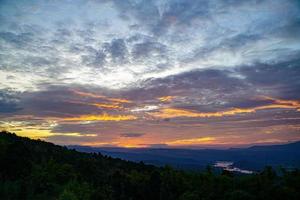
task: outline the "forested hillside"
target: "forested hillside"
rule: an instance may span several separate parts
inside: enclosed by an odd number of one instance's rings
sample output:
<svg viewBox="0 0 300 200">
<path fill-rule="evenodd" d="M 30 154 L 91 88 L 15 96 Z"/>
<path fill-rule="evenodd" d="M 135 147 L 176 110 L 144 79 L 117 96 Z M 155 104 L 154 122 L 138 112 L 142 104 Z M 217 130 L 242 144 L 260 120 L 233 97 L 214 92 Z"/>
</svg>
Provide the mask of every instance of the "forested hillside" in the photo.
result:
<svg viewBox="0 0 300 200">
<path fill-rule="evenodd" d="M 38 199 L 79 200 L 150 200 L 222 200 L 269 200 L 300 199 L 300 170 L 288 171 L 283 169 L 279 175 L 269 167 L 257 174 L 249 175 L 235 175 L 225 171 L 221 174 L 214 174 L 209 166 L 204 172 L 192 172 L 175 170 L 169 167 L 158 168 L 153 166 L 111 158 L 100 154 L 82 153 L 49 143 L 38 140 L 32 140 L 28 138 L 19 137 L 14 134 L 6 132 L 0 132 L 0 199 L 18 199 L 31 200 Z"/>
</svg>

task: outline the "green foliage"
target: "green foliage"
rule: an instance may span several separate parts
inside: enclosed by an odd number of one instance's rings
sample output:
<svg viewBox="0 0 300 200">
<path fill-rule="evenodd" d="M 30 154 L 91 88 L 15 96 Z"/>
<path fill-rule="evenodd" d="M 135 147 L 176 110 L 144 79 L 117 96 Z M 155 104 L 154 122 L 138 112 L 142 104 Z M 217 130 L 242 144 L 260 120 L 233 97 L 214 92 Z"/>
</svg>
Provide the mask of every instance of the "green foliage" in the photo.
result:
<svg viewBox="0 0 300 200">
<path fill-rule="evenodd" d="M 72 191 L 65 190 L 61 193 L 63 194 L 60 194 L 58 200 L 78 200 L 78 198 L 76 196 Z"/>
<path fill-rule="evenodd" d="M 236 175 L 226 171 L 215 175 L 211 167 L 202 172 L 191 172 L 176 170 L 168 166 L 160 168 L 140 163 L 135 163 L 112 158 L 98 154 L 82 153 L 49 143 L 37 140 L 31 140 L 27 138 L 22 138 L 7 132 L 0 132 L 0 199 L 16 200 L 14 199 L 35 200 L 146 200 L 270 200 L 300 200 L 300 170 L 290 171 L 283 169 L 279 176 L 271 167 L 266 167 L 262 172 L 252 175 Z"/>
</svg>

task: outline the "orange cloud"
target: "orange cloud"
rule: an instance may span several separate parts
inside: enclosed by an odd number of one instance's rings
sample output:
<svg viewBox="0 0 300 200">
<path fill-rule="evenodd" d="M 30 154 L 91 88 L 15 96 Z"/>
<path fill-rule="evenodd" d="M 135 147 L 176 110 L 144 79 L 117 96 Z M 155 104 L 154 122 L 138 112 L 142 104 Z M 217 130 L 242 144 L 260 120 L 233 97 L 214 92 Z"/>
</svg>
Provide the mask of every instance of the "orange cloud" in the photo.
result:
<svg viewBox="0 0 300 200">
<path fill-rule="evenodd" d="M 210 117 L 217 117 L 230 116 L 238 114 L 249 113 L 253 113 L 259 110 L 272 109 L 295 109 L 300 112 L 300 102 L 296 101 L 286 100 L 280 100 L 271 98 L 267 98 L 273 101 L 273 104 L 261 106 L 259 106 L 251 108 L 235 108 L 228 110 L 216 112 L 199 112 L 182 109 L 172 108 L 166 108 L 156 112 L 149 113 L 149 114 L 155 117 L 164 118 L 187 117 L 197 117 L 201 118 Z"/>
<path fill-rule="evenodd" d="M 79 104 L 84 105 L 88 105 L 95 106 L 101 108 L 115 109 L 119 109 L 124 108 L 117 103 L 91 103 L 87 102 L 75 101 L 66 101 L 69 103 Z"/>
<path fill-rule="evenodd" d="M 114 109 L 119 109 L 123 107 L 115 104 L 111 104 L 99 103 L 93 103 L 90 105 L 93 105 L 97 107 L 103 108 Z"/>
<path fill-rule="evenodd" d="M 106 96 L 94 94 L 92 93 L 83 92 L 75 90 L 72 90 L 72 92 L 80 96 L 86 97 L 99 98 L 106 98 Z"/>
<path fill-rule="evenodd" d="M 108 100 L 120 103 L 132 103 L 132 101 L 126 99 L 112 98 L 105 98 Z"/>
<path fill-rule="evenodd" d="M 226 111 L 216 112 L 206 113 L 184 110 L 185 109 L 165 108 L 167 109 L 163 109 L 158 112 L 154 112 L 149 114 L 155 117 L 164 118 L 187 117 L 198 117 L 202 118 L 207 117 L 220 117 L 229 115 L 233 115 L 241 113 L 248 113 L 256 111 L 252 109 L 234 109 Z"/>
<path fill-rule="evenodd" d="M 168 102 L 173 101 L 171 100 L 175 98 L 175 96 L 164 96 L 157 98 L 162 102 Z"/>
<path fill-rule="evenodd" d="M 197 138 L 185 139 L 175 140 L 170 142 L 166 142 L 166 144 L 171 146 L 172 145 L 189 145 L 206 144 L 210 144 L 216 140 L 216 138 L 212 137 L 201 137 Z"/>
<path fill-rule="evenodd" d="M 87 146 L 96 146 L 100 147 L 107 146 L 112 146 L 126 148 L 145 148 L 149 146 L 142 144 L 137 143 L 139 142 L 135 142 L 125 141 L 126 142 L 118 141 L 112 141 L 110 142 L 86 142 L 82 143 L 82 145 Z"/>
<path fill-rule="evenodd" d="M 93 93 L 83 92 L 75 90 L 72 90 L 72 92 L 80 96 L 87 97 L 95 98 L 99 98 L 114 102 L 121 103 L 132 103 L 132 101 L 126 99 L 114 98 L 110 98 L 102 95 L 98 95 Z"/>
<path fill-rule="evenodd" d="M 298 110 L 296 111 L 300 111 L 300 101 L 294 100 L 285 100 L 277 99 L 270 97 L 263 96 L 262 98 L 264 99 L 273 101 L 276 104 L 280 104 L 278 105 L 286 106 L 286 108 L 294 108 Z"/>
<path fill-rule="evenodd" d="M 104 114 L 98 115 L 83 115 L 76 117 L 65 118 L 62 120 L 67 121 L 121 121 L 132 120 L 137 119 L 137 117 L 132 115 L 109 115 L 105 113 Z"/>
</svg>

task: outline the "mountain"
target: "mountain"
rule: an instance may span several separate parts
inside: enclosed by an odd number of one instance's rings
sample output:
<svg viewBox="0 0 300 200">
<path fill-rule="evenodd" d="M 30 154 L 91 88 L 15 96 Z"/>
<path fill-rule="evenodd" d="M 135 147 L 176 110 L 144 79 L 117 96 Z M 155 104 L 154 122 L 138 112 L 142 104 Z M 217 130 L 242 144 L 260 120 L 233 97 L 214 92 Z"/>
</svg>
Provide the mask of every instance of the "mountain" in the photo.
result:
<svg viewBox="0 0 300 200">
<path fill-rule="evenodd" d="M 271 167 L 267 167 L 258 173 L 247 175 L 238 175 L 229 171 L 224 171 L 217 174 L 212 171 L 210 167 L 200 172 L 176 170 L 170 167 L 159 167 L 117 159 L 97 153 L 86 153 L 80 152 L 39 140 L 33 140 L 15 135 L 15 134 L 2 131 L 0 135 L 0 200 L 7 200 L 121 200 L 197 200 L 201 199 L 210 200 L 280 200 L 284 199 L 291 200 L 300 199 L 300 173 L 299 169 L 291 170 L 284 170 L 278 175 Z M 187 162 L 191 159 L 189 155 L 192 151 L 188 150 L 146 149 L 150 154 L 163 152 L 171 158 L 170 154 L 175 152 L 182 156 L 187 155 Z M 137 150 L 131 150 L 135 156 Z M 114 150 L 120 153 L 120 148 Z M 219 150 L 214 152 L 218 154 Z"/>
<path fill-rule="evenodd" d="M 233 166 L 238 168 L 256 171 L 263 169 L 267 165 L 272 166 L 276 168 L 280 167 L 291 168 L 300 168 L 300 142 L 295 142 L 287 144 L 277 145 L 255 146 L 247 148 L 233 148 L 225 150 L 209 149 L 189 150 L 191 149 L 162 149 L 140 148 L 101 148 L 82 146 L 69 146 L 69 148 L 84 152 L 99 152 L 105 155 L 132 161 L 138 162 L 142 161 L 146 163 L 159 166 L 163 166 L 167 164 L 182 169 L 203 169 L 208 165 L 213 165 L 217 162 L 222 161 L 233 162 Z"/>
<path fill-rule="evenodd" d="M 298 142 L 294 142 L 286 144 L 272 145 L 256 146 L 249 147 L 248 149 L 256 151 L 255 150 L 275 151 L 283 151 L 281 150 L 288 151 L 296 151 L 298 150 L 299 152 L 300 146 L 300 141 L 296 141 Z"/>
</svg>

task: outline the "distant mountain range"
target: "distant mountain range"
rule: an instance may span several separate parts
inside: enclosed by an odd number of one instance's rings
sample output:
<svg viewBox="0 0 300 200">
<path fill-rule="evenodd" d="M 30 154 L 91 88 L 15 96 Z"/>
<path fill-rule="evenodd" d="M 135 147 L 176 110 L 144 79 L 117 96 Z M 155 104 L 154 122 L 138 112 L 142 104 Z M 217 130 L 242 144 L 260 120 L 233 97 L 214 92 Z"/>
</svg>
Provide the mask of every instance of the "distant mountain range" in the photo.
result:
<svg viewBox="0 0 300 200">
<path fill-rule="evenodd" d="M 274 167 L 296 168 L 300 168 L 300 141 L 292 143 L 279 145 L 258 146 L 254 146 L 247 148 L 233 148 L 224 150 L 214 149 L 201 149 L 197 150 L 185 149 L 171 149 L 137 148 L 121 148 L 78 146 L 68 146 L 68 148 L 75 149 L 82 152 L 99 152 L 105 155 L 113 157 L 138 162 L 142 161 L 148 164 L 152 164 L 157 166 L 170 165 L 177 168 L 184 169 L 189 169 L 196 170 L 205 168 L 208 165 L 213 165 L 218 162 L 222 161 L 227 162 L 232 162 L 234 167 L 246 170 L 258 171 L 267 165 Z"/>
</svg>

